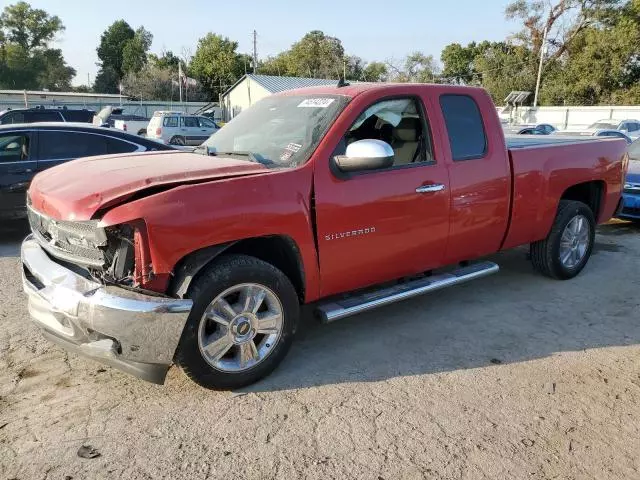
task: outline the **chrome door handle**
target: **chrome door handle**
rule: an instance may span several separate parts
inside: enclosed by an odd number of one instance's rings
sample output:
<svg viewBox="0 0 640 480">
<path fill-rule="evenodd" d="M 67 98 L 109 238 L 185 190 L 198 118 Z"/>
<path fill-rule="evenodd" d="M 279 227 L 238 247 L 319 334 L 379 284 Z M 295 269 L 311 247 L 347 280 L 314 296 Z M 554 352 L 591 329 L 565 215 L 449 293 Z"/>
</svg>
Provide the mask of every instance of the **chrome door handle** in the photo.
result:
<svg viewBox="0 0 640 480">
<path fill-rule="evenodd" d="M 429 185 L 424 185 L 420 187 L 416 188 L 416 193 L 428 193 L 437 192 L 441 191 L 445 189 L 445 185 L 441 184 L 427 184 Z"/>
</svg>

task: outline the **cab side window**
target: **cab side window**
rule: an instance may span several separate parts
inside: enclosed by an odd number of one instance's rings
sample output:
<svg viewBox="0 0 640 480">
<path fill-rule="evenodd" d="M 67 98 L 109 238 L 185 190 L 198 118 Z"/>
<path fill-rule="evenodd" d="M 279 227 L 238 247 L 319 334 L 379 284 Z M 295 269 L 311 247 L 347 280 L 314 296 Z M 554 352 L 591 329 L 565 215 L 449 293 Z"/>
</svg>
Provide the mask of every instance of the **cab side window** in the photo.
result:
<svg viewBox="0 0 640 480">
<path fill-rule="evenodd" d="M 467 95 L 450 94 L 440 96 L 440 105 L 444 117 L 453 159 L 455 161 L 479 159 L 485 156 L 487 149 L 487 141 L 481 114 L 478 106 L 473 98 Z"/>
<path fill-rule="evenodd" d="M 11 133 L 0 135 L 0 163 L 4 163 L 24 161 L 29 159 L 30 151 L 29 135 L 25 133 Z"/>
<path fill-rule="evenodd" d="M 365 109 L 348 131 L 344 138 L 344 148 L 356 141 L 367 139 L 381 140 L 389 144 L 394 152 L 394 162 L 392 168 L 412 165 L 434 161 L 431 137 L 427 122 L 421 107 L 414 98 L 400 98 L 380 101 Z"/>
</svg>

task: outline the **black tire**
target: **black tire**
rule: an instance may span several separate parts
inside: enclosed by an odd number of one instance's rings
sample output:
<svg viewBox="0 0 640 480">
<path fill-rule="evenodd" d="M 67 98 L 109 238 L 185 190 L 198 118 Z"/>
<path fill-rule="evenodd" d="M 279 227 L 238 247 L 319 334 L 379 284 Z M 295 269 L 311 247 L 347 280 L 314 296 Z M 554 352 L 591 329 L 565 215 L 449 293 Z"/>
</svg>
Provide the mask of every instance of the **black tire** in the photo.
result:
<svg viewBox="0 0 640 480">
<path fill-rule="evenodd" d="M 191 380 L 208 389 L 236 389 L 253 383 L 269 375 L 285 357 L 291 345 L 299 317 L 300 306 L 298 297 L 295 289 L 286 275 L 272 265 L 256 258 L 243 255 L 228 255 L 216 260 L 202 275 L 197 278 L 189 288 L 187 296 L 193 299 L 194 304 L 187 321 L 175 357 L 175 362 Z M 216 369 L 206 361 L 200 351 L 198 340 L 198 330 L 205 310 L 214 299 L 223 292 L 232 287 L 245 283 L 256 283 L 269 288 L 276 296 L 282 306 L 284 320 L 281 335 L 269 354 L 258 364 L 246 370 L 238 372 L 228 372 Z"/>
<path fill-rule="evenodd" d="M 591 255 L 595 239 L 595 230 L 596 224 L 593 212 L 587 205 L 579 201 L 561 200 L 558 209 L 554 223 L 547 237 L 543 240 L 531 244 L 530 251 L 531 259 L 534 269 L 544 275 L 556 279 L 564 280 L 573 278 L 579 274 L 587 263 Z M 574 267 L 569 268 L 562 263 L 560 256 L 560 248 L 561 238 L 566 227 L 575 217 L 580 215 L 586 218 L 589 226 L 588 245 L 583 258 Z"/>
<path fill-rule="evenodd" d="M 175 136 L 171 138 L 169 144 L 171 145 L 184 146 L 186 145 L 186 141 L 184 137 L 180 136 Z"/>
<path fill-rule="evenodd" d="M 142 129 L 138 131 L 137 135 L 141 137 L 146 137 L 147 133 L 147 131 L 146 129 Z"/>
</svg>

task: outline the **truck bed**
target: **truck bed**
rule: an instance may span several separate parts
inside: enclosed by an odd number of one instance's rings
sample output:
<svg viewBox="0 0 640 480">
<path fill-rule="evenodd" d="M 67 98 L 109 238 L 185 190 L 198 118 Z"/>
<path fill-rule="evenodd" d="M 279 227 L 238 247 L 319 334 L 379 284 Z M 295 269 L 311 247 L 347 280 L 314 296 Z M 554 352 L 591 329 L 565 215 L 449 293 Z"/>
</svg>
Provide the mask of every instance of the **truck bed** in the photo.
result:
<svg viewBox="0 0 640 480">
<path fill-rule="evenodd" d="M 622 165 L 627 146 L 625 141 L 617 138 L 548 136 L 529 136 L 519 135 L 506 138 L 507 148 L 513 176 L 512 189 L 511 222 L 502 248 L 509 248 L 543 239 L 551 228 L 558 206 L 558 201 L 571 186 L 590 182 L 602 182 L 602 195 L 598 220 L 608 220 L 613 214 L 620 198 L 624 175 Z"/>
<path fill-rule="evenodd" d="M 585 142 L 597 142 L 604 141 L 609 139 L 605 137 L 581 136 L 574 135 L 570 136 L 550 135 L 505 135 L 506 143 L 508 149 L 515 149 L 562 144 L 562 145 L 582 143 Z"/>
</svg>

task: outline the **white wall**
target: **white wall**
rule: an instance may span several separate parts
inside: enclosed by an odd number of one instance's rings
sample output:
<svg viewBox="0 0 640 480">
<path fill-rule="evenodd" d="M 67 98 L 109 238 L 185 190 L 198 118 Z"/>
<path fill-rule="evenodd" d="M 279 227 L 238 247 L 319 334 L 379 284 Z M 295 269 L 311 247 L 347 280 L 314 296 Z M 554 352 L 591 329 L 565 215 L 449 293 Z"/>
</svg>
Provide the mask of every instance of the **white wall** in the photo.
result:
<svg viewBox="0 0 640 480">
<path fill-rule="evenodd" d="M 243 111 L 260 100 L 272 94 L 252 79 L 248 77 L 246 77 L 222 98 L 224 120 L 229 121 Z"/>
<path fill-rule="evenodd" d="M 597 121 L 603 119 L 615 119 L 619 120 L 630 119 L 635 119 L 640 120 L 640 106 L 598 106 L 592 107 L 571 106 L 567 107 L 521 107 L 512 113 L 513 124 L 524 124 L 549 123 L 560 129 L 571 128 L 579 129 L 584 128 Z M 501 113 L 503 109 L 498 109 L 501 118 L 506 119 L 510 118 L 510 113 Z"/>
</svg>

